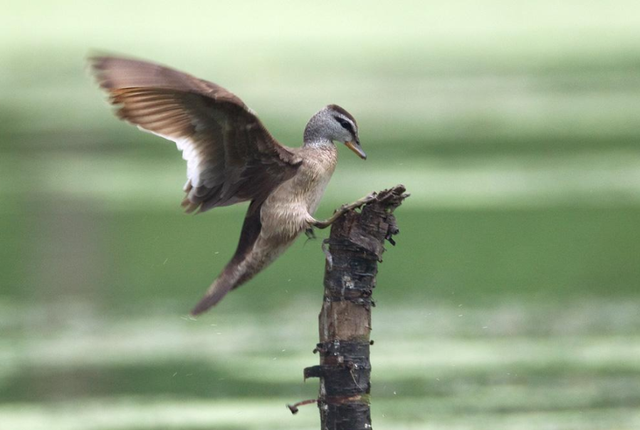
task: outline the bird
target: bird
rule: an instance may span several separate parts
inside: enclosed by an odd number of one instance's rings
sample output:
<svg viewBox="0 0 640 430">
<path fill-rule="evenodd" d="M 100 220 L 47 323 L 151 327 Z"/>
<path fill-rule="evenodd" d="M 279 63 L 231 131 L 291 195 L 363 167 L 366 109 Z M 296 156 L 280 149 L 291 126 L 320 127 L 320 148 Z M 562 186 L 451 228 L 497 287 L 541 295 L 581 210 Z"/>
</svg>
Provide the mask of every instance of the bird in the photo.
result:
<svg viewBox="0 0 640 430">
<path fill-rule="evenodd" d="M 325 228 L 347 210 L 356 205 L 343 206 L 327 221 L 317 220 L 314 215 L 337 163 L 337 142 L 345 145 L 363 159 L 368 158 L 360 144 L 357 122 L 351 114 L 336 104 L 328 104 L 312 116 L 304 129 L 302 147 L 288 147 L 278 142 L 265 127 L 255 112 L 237 96 L 219 85 L 162 65 L 137 59 L 107 55 L 89 57 L 89 66 L 100 88 L 106 92 L 118 118 L 135 125 L 142 130 L 175 142 L 187 164 L 187 177 L 182 204 L 187 213 L 201 213 L 214 208 L 249 202 L 235 253 L 191 312 L 195 316 L 203 313 L 220 302 L 228 292 L 247 282 L 278 258 L 302 232 L 312 233 L 314 227 Z"/>
</svg>

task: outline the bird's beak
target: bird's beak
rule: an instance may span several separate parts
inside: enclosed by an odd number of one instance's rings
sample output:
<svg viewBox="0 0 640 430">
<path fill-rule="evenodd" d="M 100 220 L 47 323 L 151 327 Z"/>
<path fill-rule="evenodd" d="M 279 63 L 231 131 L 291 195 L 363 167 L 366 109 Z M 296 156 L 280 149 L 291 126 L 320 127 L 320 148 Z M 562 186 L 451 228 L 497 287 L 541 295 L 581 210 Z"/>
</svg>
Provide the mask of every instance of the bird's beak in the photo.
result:
<svg viewBox="0 0 640 430">
<path fill-rule="evenodd" d="M 346 144 L 345 145 L 358 155 L 360 158 L 365 159 L 368 157 L 361 147 L 358 141 L 348 141 L 344 143 Z"/>
</svg>

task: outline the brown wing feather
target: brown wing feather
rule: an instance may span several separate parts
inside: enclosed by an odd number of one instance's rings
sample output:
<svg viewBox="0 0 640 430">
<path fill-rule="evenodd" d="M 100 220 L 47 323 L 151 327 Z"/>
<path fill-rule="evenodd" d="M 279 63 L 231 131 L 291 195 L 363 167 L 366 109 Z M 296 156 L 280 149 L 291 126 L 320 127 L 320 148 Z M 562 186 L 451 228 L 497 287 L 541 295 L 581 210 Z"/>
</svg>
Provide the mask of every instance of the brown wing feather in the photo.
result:
<svg viewBox="0 0 640 430">
<path fill-rule="evenodd" d="M 117 113 L 120 118 L 136 125 L 140 128 L 176 142 L 186 161 L 188 181 L 185 186 L 186 196 L 182 204 L 188 212 L 201 211 L 249 200 L 257 202 L 251 207 L 258 207 L 273 189 L 294 175 L 301 161 L 293 150 L 279 144 L 241 99 L 218 85 L 166 67 L 143 61 L 112 57 L 97 57 L 90 60 L 93 71 L 101 87 L 109 93 L 112 104 L 119 106 Z"/>
</svg>

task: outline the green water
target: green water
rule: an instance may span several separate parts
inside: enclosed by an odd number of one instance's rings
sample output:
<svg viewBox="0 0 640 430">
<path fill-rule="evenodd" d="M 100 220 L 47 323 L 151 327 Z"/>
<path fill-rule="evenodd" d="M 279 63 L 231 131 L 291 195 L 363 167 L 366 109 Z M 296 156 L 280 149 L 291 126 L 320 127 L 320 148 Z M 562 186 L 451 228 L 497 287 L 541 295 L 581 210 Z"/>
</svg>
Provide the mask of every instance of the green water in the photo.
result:
<svg viewBox="0 0 640 430">
<path fill-rule="evenodd" d="M 245 207 L 221 208 L 196 217 L 182 214 L 179 205 L 186 172 L 174 145 L 116 121 L 84 70 L 84 59 L 90 50 L 122 52 L 167 63 L 222 84 L 243 97 L 282 143 L 298 146 L 305 121 L 324 104 L 338 103 L 357 116 L 366 163 L 340 147 L 340 162 L 317 216 L 328 217 L 336 206 L 401 182 L 412 195 L 397 212 L 400 235 L 384 256 L 374 297 L 372 418 L 375 429 L 483 429 L 630 430 L 640 428 L 640 34 L 640 15 L 636 2 L 521 2 L 516 6 L 489 0 L 478 2 L 198 2 L 178 4 L 151 2 L 8 2 L 0 20 L 0 362 L 0 430 L 318 429 L 318 411 L 309 405 L 292 417 L 284 405 L 317 396 L 317 380 L 302 381 L 302 368 L 314 365 L 324 260 L 319 241 L 300 240 L 268 270 L 227 297 L 217 309 L 195 320 L 186 315 L 234 251 Z"/>
</svg>

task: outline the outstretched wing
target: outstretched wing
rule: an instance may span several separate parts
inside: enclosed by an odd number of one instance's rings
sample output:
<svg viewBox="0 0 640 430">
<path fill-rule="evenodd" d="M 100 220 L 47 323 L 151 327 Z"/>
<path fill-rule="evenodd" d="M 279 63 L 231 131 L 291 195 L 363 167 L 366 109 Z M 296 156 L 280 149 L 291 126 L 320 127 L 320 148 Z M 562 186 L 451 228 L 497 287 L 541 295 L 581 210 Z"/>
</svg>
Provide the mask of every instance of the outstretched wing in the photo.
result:
<svg viewBox="0 0 640 430">
<path fill-rule="evenodd" d="M 140 128 L 175 142 L 187 163 L 187 182 L 184 189 L 187 194 L 182 204 L 188 212 L 200 211 L 250 200 L 260 204 L 274 188 L 294 175 L 301 161 L 292 150 L 281 145 L 276 141 L 250 109 L 234 94 L 215 84 L 169 68 L 143 61 L 104 56 L 90 59 L 91 66 L 100 86 L 109 93 L 111 103 L 118 106 L 117 115 Z"/>
</svg>

